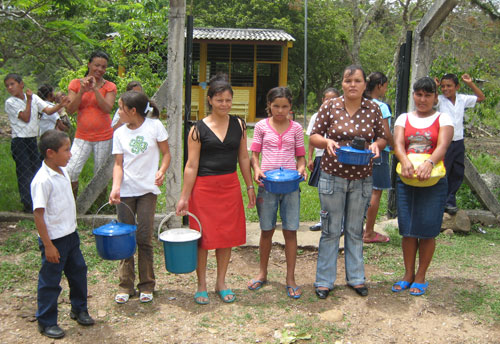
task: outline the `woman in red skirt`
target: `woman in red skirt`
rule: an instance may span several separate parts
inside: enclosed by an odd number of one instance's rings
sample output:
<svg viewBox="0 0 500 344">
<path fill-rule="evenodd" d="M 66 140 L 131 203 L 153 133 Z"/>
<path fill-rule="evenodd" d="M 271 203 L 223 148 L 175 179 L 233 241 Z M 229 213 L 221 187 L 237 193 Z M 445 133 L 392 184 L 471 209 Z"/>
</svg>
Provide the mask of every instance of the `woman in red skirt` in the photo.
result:
<svg viewBox="0 0 500 344">
<path fill-rule="evenodd" d="M 178 215 L 185 215 L 188 210 L 198 217 L 202 225 L 202 236 L 198 249 L 198 262 L 197 267 L 198 287 L 194 297 L 196 304 L 209 304 L 207 289 L 206 273 L 208 249 L 216 249 L 217 277 L 215 290 L 223 302 L 229 303 L 235 301 L 235 294 L 225 285 L 225 278 L 231 254 L 231 248 L 246 243 L 246 224 L 240 185 L 236 169 L 238 162 L 245 182 L 249 200 L 248 208 L 254 207 L 256 198 L 253 185 L 247 148 L 246 127 L 244 121 L 238 117 L 229 115 L 232 105 L 233 91 L 225 75 L 218 75 L 210 80 L 210 84 L 207 94 L 208 103 L 211 114 L 196 123 L 190 130 L 188 140 L 188 159 L 184 173 L 184 184 L 176 211 Z"/>
</svg>

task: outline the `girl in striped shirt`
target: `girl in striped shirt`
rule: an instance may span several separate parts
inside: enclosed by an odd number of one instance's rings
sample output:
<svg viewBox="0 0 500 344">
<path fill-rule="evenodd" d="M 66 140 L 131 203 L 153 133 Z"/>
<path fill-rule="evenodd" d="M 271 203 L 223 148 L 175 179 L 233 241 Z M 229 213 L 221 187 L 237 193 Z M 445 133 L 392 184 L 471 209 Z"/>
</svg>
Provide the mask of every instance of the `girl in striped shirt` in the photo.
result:
<svg viewBox="0 0 500 344">
<path fill-rule="evenodd" d="M 294 274 L 296 262 L 297 241 L 296 232 L 299 227 L 300 201 L 300 190 L 284 194 L 269 193 L 265 190 L 260 179 L 266 178 L 264 172 L 282 167 L 286 169 L 297 170 L 306 179 L 306 166 L 303 129 L 299 123 L 293 121 L 288 118 L 291 109 L 292 97 L 290 90 L 285 87 L 277 87 L 270 90 L 267 95 L 267 110 L 270 116 L 256 124 L 254 132 L 253 142 L 251 147 L 252 155 L 251 163 L 254 170 L 254 179 L 259 185 L 257 201 L 257 208 L 261 230 L 259 252 L 260 250 L 260 270 L 257 278 L 250 280 L 247 287 L 251 290 L 259 290 L 267 281 L 267 270 L 272 243 L 272 239 L 276 225 L 278 206 L 282 223 L 282 230 L 285 241 L 285 251 L 287 266 L 286 283 L 287 295 L 295 299 L 300 298 L 302 291 L 296 283 Z M 259 159 L 262 152 L 262 160 L 259 166 Z"/>
</svg>

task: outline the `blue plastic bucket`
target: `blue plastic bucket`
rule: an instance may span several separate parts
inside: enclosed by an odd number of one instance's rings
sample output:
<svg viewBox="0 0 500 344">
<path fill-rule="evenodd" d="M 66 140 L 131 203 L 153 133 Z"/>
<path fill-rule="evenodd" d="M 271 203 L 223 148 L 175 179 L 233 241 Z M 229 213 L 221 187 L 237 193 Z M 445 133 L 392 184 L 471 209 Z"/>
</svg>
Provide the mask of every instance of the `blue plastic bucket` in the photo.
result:
<svg viewBox="0 0 500 344">
<path fill-rule="evenodd" d="M 97 251 L 100 257 L 106 260 L 120 260 L 128 258 L 135 254 L 136 246 L 136 234 L 137 226 L 118 222 L 113 219 L 110 223 L 94 229 L 92 233 L 94 234 L 95 238 Z M 108 204 L 105 204 L 97 211 L 96 216 L 102 208 Z M 132 213 L 133 214 L 132 210 L 127 206 Z"/>
<path fill-rule="evenodd" d="M 198 240 L 201 238 L 201 233 L 202 227 L 197 217 L 193 214 L 188 212 L 187 214 L 195 219 L 199 225 L 200 231 L 184 228 L 178 228 L 170 229 L 159 234 L 159 239 L 163 244 L 166 270 L 172 273 L 179 274 L 189 273 L 195 270 L 197 266 Z M 158 232 L 160 232 L 162 225 L 175 214 L 171 213 L 166 216 L 161 222 L 159 226 Z"/>
</svg>

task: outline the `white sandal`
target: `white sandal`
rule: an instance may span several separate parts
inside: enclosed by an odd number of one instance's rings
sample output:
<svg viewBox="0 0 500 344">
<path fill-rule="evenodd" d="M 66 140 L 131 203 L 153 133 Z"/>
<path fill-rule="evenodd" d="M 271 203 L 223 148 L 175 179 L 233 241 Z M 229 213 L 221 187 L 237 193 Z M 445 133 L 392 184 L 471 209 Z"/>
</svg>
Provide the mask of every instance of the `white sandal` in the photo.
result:
<svg viewBox="0 0 500 344">
<path fill-rule="evenodd" d="M 153 294 L 151 293 L 142 293 L 141 291 L 139 299 L 141 303 L 147 303 L 152 301 L 153 299 Z"/>
<path fill-rule="evenodd" d="M 120 294 L 116 294 L 115 298 L 115 302 L 119 304 L 123 304 L 127 302 L 128 302 L 130 295 L 127 293 L 118 293 Z"/>
</svg>

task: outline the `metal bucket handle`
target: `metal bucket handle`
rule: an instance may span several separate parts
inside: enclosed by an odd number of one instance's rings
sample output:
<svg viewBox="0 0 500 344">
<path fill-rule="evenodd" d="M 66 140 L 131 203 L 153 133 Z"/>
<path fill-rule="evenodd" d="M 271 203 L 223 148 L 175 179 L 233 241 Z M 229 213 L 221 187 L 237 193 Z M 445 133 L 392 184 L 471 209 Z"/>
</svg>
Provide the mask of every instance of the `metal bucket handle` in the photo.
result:
<svg viewBox="0 0 500 344">
<path fill-rule="evenodd" d="M 160 223 L 158 229 L 158 240 L 160 240 L 160 236 L 161 234 L 160 232 L 162 227 L 171 217 L 176 215 L 175 212 L 171 212 L 164 217 Z M 188 212 L 186 212 L 186 215 L 188 215 L 195 219 L 200 229 L 200 236 L 202 233 L 202 227 L 200 222 L 198 218 L 192 213 Z"/>
<path fill-rule="evenodd" d="M 107 202 L 101 206 L 97 211 L 92 218 L 92 228 L 96 228 L 94 226 L 95 222 L 95 218 L 98 214 L 105 206 L 110 205 L 112 205 L 108 202 Z M 129 210 L 133 216 L 136 227 L 138 225 L 136 217 L 134 213 L 130 207 L 126 203 L 122 202 L 119 203 L 122 204 L 126 206 Z M 118 221 L 116 220 L 112 220 L 116 222 Z"/>
</svg>

